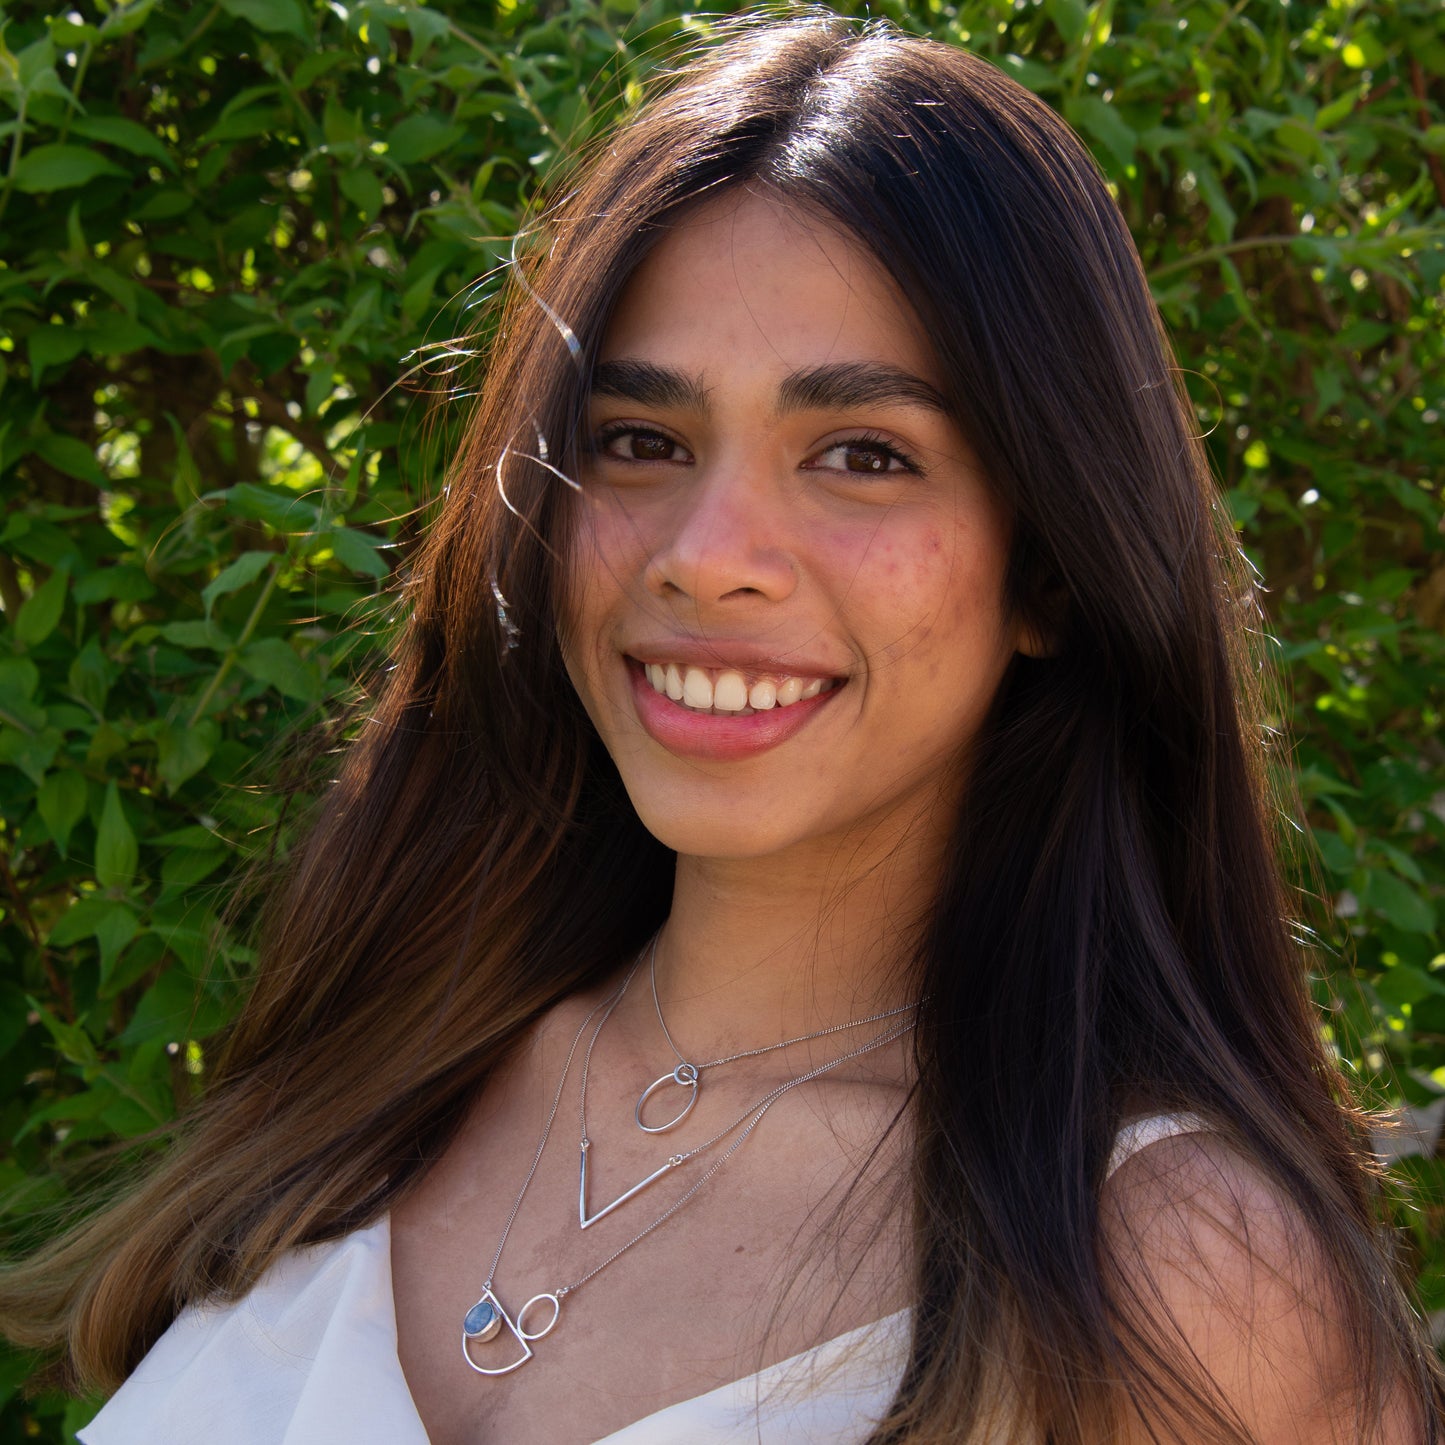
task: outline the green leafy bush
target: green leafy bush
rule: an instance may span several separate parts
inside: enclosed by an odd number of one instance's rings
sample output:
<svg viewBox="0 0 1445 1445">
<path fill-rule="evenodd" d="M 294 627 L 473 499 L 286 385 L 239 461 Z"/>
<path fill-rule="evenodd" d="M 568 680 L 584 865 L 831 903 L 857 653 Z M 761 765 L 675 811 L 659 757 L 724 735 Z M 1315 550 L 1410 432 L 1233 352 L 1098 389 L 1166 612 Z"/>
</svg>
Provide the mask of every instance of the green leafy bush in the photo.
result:
<svg viewBox="0 0 1445 1445">
<path fill-rule="evenodd" d="M 205 1075 L 207 1042 L 234 1010 L 253 956 L 225 906 L 239 869 L 279 841 L 307 794 L 273 784 L 282 740 L 348 698 L 386 627 L 393 588 L 440 478 L 472 375 L 470 335 L 546 176 L 606 120 L 634 103 L 661 48 L 706 26 L 681 3 L 314 4 L 314 0 L 101 4 L 82 12 L 20 5 L 0 20 L 0 606 L 0 1182 L 15 1235 L 68 1188 L 58 1168 L 167 1121 Z M 1445 546 L 1441 478 L 1445 48 L 1435 0 L 1305 5 L 1263 0 L 968 0 L 956 6 L 920 1 L 872 10 L 985 55 L 1058 108 L 1090 143 L 1119 190 L 1249 553 L 1260 568 L 1289 683 L 1288 716 L 1323 896 L 1300 904 L 1337 966 L 1319 980 L 1340 1047 L 1372 1091 L 1423 1110 L 1445 1095 L 1445 753 L 1438 739 L 1445 644 Z M 1429 1137 L 1398 1168 L 1417 1188 L 1401 1216 L 1413 1233 L 1422 1300 L 1445 1311 L 1445 1161 Z M 0 1439 L 66 1438 L 88 1407 L 16 1396 L 27 1362 L 0 1358 Z"/>
</svg>

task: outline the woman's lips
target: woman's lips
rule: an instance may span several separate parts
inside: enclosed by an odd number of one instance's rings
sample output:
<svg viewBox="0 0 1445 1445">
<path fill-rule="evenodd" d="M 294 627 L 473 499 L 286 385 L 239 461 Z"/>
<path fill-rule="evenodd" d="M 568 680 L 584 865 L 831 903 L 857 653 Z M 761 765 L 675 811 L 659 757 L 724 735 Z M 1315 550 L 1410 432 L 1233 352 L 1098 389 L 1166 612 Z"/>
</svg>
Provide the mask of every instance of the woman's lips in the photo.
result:
<svg viewBox="0 0 1445 1445">
<path fill-rule="evenodd" d="M 743 759 L 775 747 L 801 729 L 842 690 L 845 680 L 784 675 L 750 678 L 736 669 L 707 669 L 689 665 L 642 663 L 628 656 L 626 664 L 640 721 L 651 737 L 670 752 L 688 758 L 719 760 Z"/>
</svg>

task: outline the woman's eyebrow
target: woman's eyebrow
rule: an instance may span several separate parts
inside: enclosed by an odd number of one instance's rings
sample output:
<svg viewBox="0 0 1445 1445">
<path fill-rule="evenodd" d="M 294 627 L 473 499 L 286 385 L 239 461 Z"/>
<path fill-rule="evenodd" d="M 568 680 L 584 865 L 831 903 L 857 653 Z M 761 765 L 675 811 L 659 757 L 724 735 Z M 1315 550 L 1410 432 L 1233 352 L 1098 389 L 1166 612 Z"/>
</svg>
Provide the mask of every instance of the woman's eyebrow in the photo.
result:
<svg viewBox="0 0 1445 1445">
<path fill-rule="evenodd" d="M 707 389 L 700 378 L 690 377 L 675 369 L 635 359 L 620 359 L 600 362 L 594 368 L 591 389 L 592 393 L 653 406 L 700 411 L 707 410 Z"/>
<path fill-rule="evenodd" d="M 890 403 L 920 406 L 947 414 L 949 407 L 940 392 L 926 380 L 889 363 L 857 361 L 822 364 L 789 373 L 778 386 L 778 414 L 808 410 L 835 410 Z M 674 368 L 631 358 L 599 362 L 594 369 L 591 393 L 646 405 L 702 412 L 708 410 L 708 389 L 702 377 L 690 376 Z"/>
<path fill-rule="evenodd" d="M 891 364 L 859 361 L 824 364 L 794 372 L 784 379 L 779 389 L 778 413 L 802 410 L 830 410 L 891 403 L 909 404 L 947 413 L 949 408 L 941 393 L 927 381 Z"/>
</svg>

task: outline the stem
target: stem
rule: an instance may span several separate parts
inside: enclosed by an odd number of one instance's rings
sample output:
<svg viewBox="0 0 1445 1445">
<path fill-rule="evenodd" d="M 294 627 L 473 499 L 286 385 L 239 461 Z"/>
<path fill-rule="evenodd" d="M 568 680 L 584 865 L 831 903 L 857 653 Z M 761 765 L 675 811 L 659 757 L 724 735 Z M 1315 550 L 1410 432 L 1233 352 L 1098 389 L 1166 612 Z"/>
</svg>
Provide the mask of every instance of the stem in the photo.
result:
<svg viewBox="0 0 1445 1445">
<path fill-rule="evenodd" d="M 1419 126 L 1422 132 L 1430 128 L 1429 98 L 1425 74 L 1419 58 L 1412 56 L 1410 62 L 1411 89 L 1417 101 Z M 1445 206 L 1445 169 L 1438 154 L 1427 154 L 1427 163 L 1440 205 Z"/>
<path fill-rule="evenodd" d="M 92 53 L 92 45 L 87 41 L 83 46 L 78 59 L 75 76 L 71 86 L 69 104 L 59 130 L 58 141 L 63 144 L 67 138 L 69 130 L 74 114 L 79 108 L 79 95 Z"/>
<path fill-rule="evenodd" d="M 1212 50 L 1229 25 L 1233 23 L 1247 6 L 1250 0 L 1236 0 L 1236 2 L 1219 21 L 1214 30 L 1196 53 L 1195 59 L 1202 62 Z"/>
<path fill-rule="evenodd" d="M 120 1094 L 133 1102 L 158 1124 L 170 1122 L 138 1090 L 115 1071 L 110 1065 L 99 1065 L 96 1070 L 96 1074 L 104 1079 Z"/>
<path fill-rule="evenodd" d="M 24 596 L 19 583 L 17 571 L 11 558 L 4 553 L 0 553 L 0 605 L 12 621 L 24 603 Z"/>
<path fill-rule="evenodd" d="M 561 153 L 565 153 L 567 148 L 521 82 L 512 77 L 510 81 L 512 89 L 541 129 L 544 135 L 553 142 Z M 454 22 L 449 22 L 449 30 L 452 36 L 475 50 L 494 66 L 498 74 L 504 81 L 508 79 L 507 69 L 496 52 L 469 34 Z"/>
<path fill-rule="evenodd" d="M 1077 97 L 1082 91 L 1089 68 L 1089 64 L 1096 46 L 1101 22 L 1112 24 L 1113 0 L 1098 0 L 1091 16 L 1084 44 L 1076 60 L 1076 69 L 1070 85 L 1070 95 Z"/>
<path fill-rule="evenodd" d="M 28 93 L 22 93 L 16 119 L 16 128 L 12 143 L 11 152 L 3 187 L 0 187 L 0 219 L 4 216 L 13 189 L 14 179 L 22 153 L 22 144 L 28 101 Z"/>
<path fill-rule="evenodd" d="M 188 726 L 194 728 L 199 723 L 217 690 L 235 665 L 240 651 L 248 643 L 275 588 L 279 576 L 281 557 L 272 564 L 267 580 L 236 642 L 226 653 L 192 713 Z"/>
<path fill-rule="evenodd" d="M 64 1020 L 72 1025 L 75 1021 L 75 1012 L 72 994 L 66 981 L 59 972 L 43 935 L 29 907 L 4 851 L 0 849 L 0 871 L 3 875 L 7 891 L 13 900 L 15 910 L 39 958 L 52 994 Z"/>
<path fill-rule="evenodd" d="M 216 0 L 211 9 L 185 39 L 169 51 L 154 58 L 145 64 L 137 68 L 137 75 L 143 74 L 180 56 L 209 28 L 221 12 L 221 0 Z"/>
<path fill-rule="evenodd" d="M 1274 246 L 1286 246 L 1298 237 L 1288 234 L 1275 234 L 1232 241 L 1204 249 L 1154 269 L 1149 275 L 1150 281 L 1156 281 L 1166 276 L 1240 252 Z"/>
</svg>

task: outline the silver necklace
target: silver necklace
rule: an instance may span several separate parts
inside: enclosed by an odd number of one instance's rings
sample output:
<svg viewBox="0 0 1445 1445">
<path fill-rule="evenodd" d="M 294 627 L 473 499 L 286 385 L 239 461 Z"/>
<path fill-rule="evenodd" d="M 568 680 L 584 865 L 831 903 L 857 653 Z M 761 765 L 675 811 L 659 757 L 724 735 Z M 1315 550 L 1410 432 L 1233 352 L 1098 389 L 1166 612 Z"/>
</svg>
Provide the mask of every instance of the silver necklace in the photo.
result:
<svg viewBox="0 0 1445 1445">
<path fill-rule="evenodd" d="M 641 962 L 640 958 L 611 998 L 598 1003 L 583 1020 L 571 1044 L 534 1157 L 508 1215 L 478 1301 L 467 1311 L 462 1324 L 461 1350 L 466 1364 L 478 1374 L 493 1376 L 509 1374 L 533 1358 L 532 1344 L 549 1334 L 559 1321 L 562 1301 L 582 1287 L 676 1214 L 706 1185 L 748 1139 L 770 1107 L 786 1092 L 823 1074 L 833 1068 L 902 1037 L 916 1025 L 911 1019 L 848 1053 L 775 1087 L 727 1129 L 689 1153 L 671 1156 L 665 1165 L 593 1217 L 585 1217 L 586 1162 L 590 1144 L 585 1127 L 585 1073 L 599 1034 L 625 994 Z M 735 1129 L 742 1131 L 688 1189 L 637 1234 L 574 1281 L 530 1297 L 513 1318 L 496 1293 L 495 1277 L 506 1243 L 542 1157 L 556 1117 L 575 1052 L 586 1029 L 600 1010 L 602 1014 L 594 1029 L 584 1059 L 581 1111 L 581 1210 L 584 1228 L 619 1206 L 662 1175 L 718 1143 Z M 521 1349 L 520 1356 L 505 1364 L 489 1367 L 477 1364 L 471 1354 L 471 1345 L 492 1342 L 506 1332 Z M 550 1312 L 535 1330 L 527 1323 L 535 1306 L 545 1311 L 550 1304 Z"/>
<path fill-rule="evenodd" d="M 649 968 L 652 997 L 658 1021 L 667 1042 L 677 1060 L 676 1067 L 653 1082 L 642 1092 L 635 1107 L 635 1121 L 638 1128 L 648 1134 L 660 1134 L 672 1130 L 686 1119 L 697 1102 L 703 1072 L 743 1059 L 758 1056 L 893 1018 L 912 1010 L 916 1006 L 910 1003 L 868 1017 L 847 1021 L 819 1030 L 756 1048 L 741 1051 L 702 1063 L 689 1062 L 677 1047 L 669 1031 L 662 1012 L 656 986 L 656 956 L 658 937 L 654 936 L 650 950 Z M 658 1091 L 670 1085 L 681 1086 L 688 1091 L 686 1102 L 675 1116 L 663 1123 L 650 1126 L 643 1121 L 643 1110 L 650 1098 Z M 649 1180 L 636 1187 L 642 1188 Z"/>
</svg>

